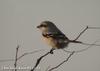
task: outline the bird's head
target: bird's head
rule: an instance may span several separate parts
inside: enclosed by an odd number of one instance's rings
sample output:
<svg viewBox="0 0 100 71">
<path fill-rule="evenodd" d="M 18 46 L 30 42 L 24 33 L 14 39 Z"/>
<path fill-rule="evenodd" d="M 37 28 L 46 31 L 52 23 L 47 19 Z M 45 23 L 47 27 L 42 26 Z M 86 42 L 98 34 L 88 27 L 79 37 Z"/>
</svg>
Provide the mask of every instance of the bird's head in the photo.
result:
<svg viewBox="0 0 100 71">
<path fill-rule="evenodd" d="M 56 27 L 53 22 L 48 21 L 44 21 L 40 23 L 41 24 L 36 27 L 41 30 L 43 32 L 54 31 Z"/>
</svg>

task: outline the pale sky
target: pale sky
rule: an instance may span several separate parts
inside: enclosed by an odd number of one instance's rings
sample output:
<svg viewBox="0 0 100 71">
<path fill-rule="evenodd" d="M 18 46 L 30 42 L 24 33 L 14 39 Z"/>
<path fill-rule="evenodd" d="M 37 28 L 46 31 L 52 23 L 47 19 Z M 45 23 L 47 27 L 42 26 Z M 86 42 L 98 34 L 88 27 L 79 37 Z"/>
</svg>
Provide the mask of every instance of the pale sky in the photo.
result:
<svg viewBox="0 0 100 71">
<path fill-rule="evenodd" d="M 0 0 L 0 60 L 7 59 L 12 59 L 15 57 L 16 47 L 19 43 L 20 46 L 19 51 L 19 55 L 23 54 L 24 52 L 28 52 L 43 49 L 45 49 L 45 51 L 43 51 L 30 55 L 24 57 L 18 62 L 18 66 L 22 66 L 20 67 L 27 66 L 34 66 L 35 63 L 37 59 L 38 58 L 42 55 L 49 51 L 51 47 L 45 44 L 41 39 L 41 35 L 40 31 L 35 27 L 40 24 L 41 20 L 42 21 L 48 20 L 54 22 L 57 26 L 61 30 L 65 33 L 68 38 L 73 39 L 88 25 L 89 26 L 93 26 L 100 27 L 100 0 Z M 62 66 L 55 70 L 53 71 L 100 71 L 100 47 L 95 46 L 81 53 L 74 54 L 68 62 L 63 64 Z M 48 67 L 50 66 L 50 68 L 55 66 L 64 60 L 68 57 L 68 53 L 66 53 L 60 50 L 56 50 L 53 55 L 50 55 L 43 59 L 39 66 L 40 70 L 43 71 Z M 100 30 L 89 30 L 83 34 L 80 38 L 79 40 L 85 42 L 89 43 L 93 43 L 95 41 L 100 39 Z M 88 47 L 86 46 L 79 45 L 73 44 L 72 44 L 67 47 L 71 50 L 78 50 Z M 12 61 L 10 62 L 0 62 L 0 67 L 0 71 L 2 71 L 1 68 L 4 66 L 13 66 L 14 62 Z M 99 45 L 100 43 L 100 42 L 98 43 Z"/>
</svg>

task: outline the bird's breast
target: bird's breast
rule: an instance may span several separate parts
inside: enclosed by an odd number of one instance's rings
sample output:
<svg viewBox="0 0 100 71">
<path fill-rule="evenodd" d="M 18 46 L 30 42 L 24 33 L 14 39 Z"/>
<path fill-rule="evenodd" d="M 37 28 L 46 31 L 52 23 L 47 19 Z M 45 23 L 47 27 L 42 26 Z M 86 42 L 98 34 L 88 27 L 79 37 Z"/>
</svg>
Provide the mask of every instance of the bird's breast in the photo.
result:
<svg viewBox="0 0 100 71">
<path fill-rule="evenodd" d="M 48 37 L 46 37 L 41 38 L 49 45 L 52 47 L 55 47 L 56 48 L 57 43 L 58 42 L 51 37 L 46 38 Z"/>
</svg>

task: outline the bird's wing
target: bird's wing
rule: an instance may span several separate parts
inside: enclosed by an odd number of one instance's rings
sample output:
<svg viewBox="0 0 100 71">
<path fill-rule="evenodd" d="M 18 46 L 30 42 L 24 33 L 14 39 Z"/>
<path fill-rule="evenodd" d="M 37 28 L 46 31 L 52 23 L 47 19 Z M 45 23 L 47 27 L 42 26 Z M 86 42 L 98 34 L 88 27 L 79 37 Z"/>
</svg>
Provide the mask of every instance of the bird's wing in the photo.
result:
<svg viewBox="0 0 100 71">
<path fill-rule="evenodd" d="M 60 32 L 55 32 L 57 33 L 51 33 L 41 34 L 45 37 L 51 37 L 55 39 L 68 39 L 64 34 Z"/>
</svg>

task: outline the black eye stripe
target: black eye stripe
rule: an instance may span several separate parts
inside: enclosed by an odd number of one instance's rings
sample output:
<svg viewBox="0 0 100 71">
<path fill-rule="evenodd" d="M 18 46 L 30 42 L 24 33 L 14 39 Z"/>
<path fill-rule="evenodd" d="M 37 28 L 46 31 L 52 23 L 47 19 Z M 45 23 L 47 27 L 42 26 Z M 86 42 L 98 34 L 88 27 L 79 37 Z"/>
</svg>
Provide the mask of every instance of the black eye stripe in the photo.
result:
<svg viewBox="0 0 100 71">
<path fill-rule="evenodd" d="M 47 25 L 42 24 L 39 26 L 43 27 L 47 27 Z"/>
</svg>

